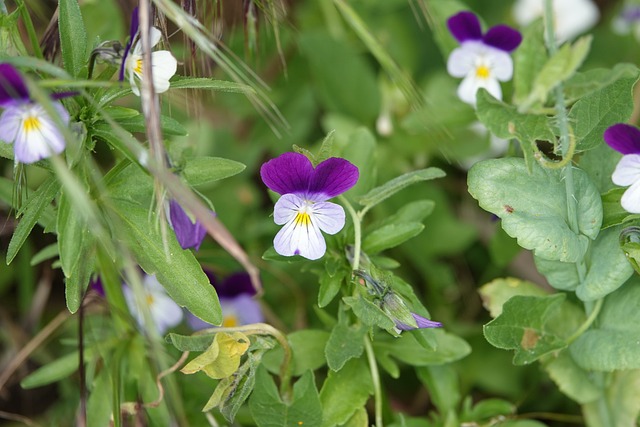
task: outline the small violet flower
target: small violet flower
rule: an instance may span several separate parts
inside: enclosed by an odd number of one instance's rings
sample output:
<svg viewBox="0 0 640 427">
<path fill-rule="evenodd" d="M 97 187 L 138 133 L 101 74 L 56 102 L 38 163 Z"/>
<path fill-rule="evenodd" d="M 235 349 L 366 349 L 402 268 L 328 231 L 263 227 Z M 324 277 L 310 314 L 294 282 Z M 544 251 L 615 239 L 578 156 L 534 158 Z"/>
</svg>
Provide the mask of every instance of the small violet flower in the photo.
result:
<svg viewBox="0 0 640 427">
<path fill-rule="evenodd" d="M 174 231 L 177 239 L 180 245 L 183 249 L 191 248 L 193 247 L 196 251 L 199 250 L 200 246 L 206 235 L 206 230 L 200 221 L 196 219 L 195 223 L 176 200 L 169 200 L 169 214 L 168 216 L 170 224 Z"/>
<path fill-rule="evenodd" d="M 298 153 L 286 153 L 263 164 L 260 171 L 261 177 L 266 186 L 275 192 L 282 195 L 274 206 L 274 220 L 276 224 L 285 226 L 275 235 L 274 246 L 277 253 L 284 256 L 298 255 L 313 260 L 321 258 L 326 250 L 326 244 L 321 231 L 332 235 L 337 233 L 345 226 L 345 213 L 342 206 L 326 201 L 345 192 L 355 185 L 359 176 L 358 168 L 345 159 L 332 157 L 318 164 L 315 169 L 307 157 Z"/>
<path fill-rule="evenodd" d="M 0 108 L 5 109 L 0 116 L 0 141 L 14 145 L 14 158 L 16 162 L 29 164 L 62 152 L 65 147 L 65 140 L 56 123 L 43 106 L 31 100 L 24 80 L 17 70 L 10 64 L 4 63 L 0 65 Z M 69 113 L 57 99 L 74 94 L 68 93 L 61 93 L 50 96 L 54 101 L 52 105 L 60 121 L 66 126 L 69 122 Z"/>
<path fill-rule="evenodd" d="M 498 99 L 502 99 L 502 93 L 499 81 L 507 81 L 511 79 L 513 74 L 513 63 L 509 54 L 518 47 L 522 40 L 520 33 L 516 30 L 504 25 L 498 25 L 491 28 L 483 35 L 478 17 L 471 12 L 463 11 L 449 18 L 447 22 L 448 27 L 454 37 L 462 45 L 452 51 L 447 62 L 447 69 L 450 75 L 463 79 L 458 89 L 457 94 L 462 101 L 472 105 L 476 104 L 476 94 L 479 88 L 484 88 L 493 96 Z"/>
<path fill-rule="evenodd" d="M 612 20 L 612 28 L 614 32 L 621 35 L 625 35 L 633 32 L 636 39 L 640 40 L 640 4 L 626 4 L 621 10 L 617 16 Z"/>
<path fill-rule="evenodd" d="M 223 320 L 222 327 L 232 327 L 263 322 L 264 318 L 260 305 L 254 298 L 256 292 L 251 282 L 250 276 L 244 272 L 238 272 L 231 275 L 218 284 L 214 274 L 206 270 L 204 270 L 217 292 L 223 315 Z M 198 330 L 212 327 L 213 326 L 192 315 L 187 315 L 187 321 L 193 330 Z"/>
<path fill-rule="evenodd" d="M 141 82 L 143 78 L 143 62 L 144 58 L 139 35 L 139 27 L 138 8 L 135 8 L 132 15 L 132 21 L 129 40 L 125 48 L 119 75 L 119 80 L 123 81 L 126 74 L 131 85 L 132 91 L 135 95 L 140 96 L 140 92 Z M 177 67 L 177 61 L 173 55 L 168 50 L 152 51 L 151 56 L 153 83 L 156 93 L 161 93 L 167 91 L 170 86 L 170 78 L 176 73 Z M 159 43 L 162 35 L 161 31 L 155 27 L 150 28 L 150 43 L 152 48 Z"/>
<path fill-rule="evenodd" d="M 621 199 L 621 204 L 624 209 L 631 213 L 640 213 L 640 130 L 633 126 L 626 124 L 617 124 L 608 128 L 604 133 L 604 139 L 607 144 L 615 150 L 623 154 L 612 175 L 612 180 L 616 185 L 623 186 L 630 186 L 624 193 Z"/>
<path fill-rule="evenodd" d="M 144 301 L 137 301 L 132 289 L 127 286 L 123 286 L 123 292 L 130 311 L 140 326 L 144 326 L 144 321 L 141 309 L 138 307 L 138 303 L 147 303 L 155 326 L 159 334 L 164 334 L 164 332 L 180 323 L 183 317 L 183 312 L 179 305 L 168 296 L 164 288 L 158 281 L 155 275 L 144 275 L 143 284 L 145 295 Z"/>
<path fill-rule="evenodd" d="M 591 28 L 598 22 L 600 15 L 599 10 L 593 0 L 553 0 L 554 28 L 557 41 L 562 42 L 572 39 Z M 544 16 L 545 0 L 517 0 L 513 9 L 513 14 L 516 21 L 520 26 L 526 26 L 535 20 Z"/>
</svg>

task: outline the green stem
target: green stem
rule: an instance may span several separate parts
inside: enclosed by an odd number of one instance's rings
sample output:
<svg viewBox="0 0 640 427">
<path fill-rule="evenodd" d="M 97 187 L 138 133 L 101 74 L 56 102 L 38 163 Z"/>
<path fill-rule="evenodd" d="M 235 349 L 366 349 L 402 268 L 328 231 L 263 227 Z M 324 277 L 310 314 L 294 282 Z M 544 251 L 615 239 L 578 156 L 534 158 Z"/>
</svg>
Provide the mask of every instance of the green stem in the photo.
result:
<svg viewBox="0 0 640 427">
<path fill-rule="evenodd" d="M 375 410 L 375 423 L 376 427 L 383 427 L 382 410 L 382 394 L 380 377 L 373 349 L 369 336 L 364 336 L 364 343 L 374 388 Z"/>
<path fill-rule="evenodd" d="M 602 298 L 597 300 L 595 305 L 593 309 L 586 320 L 567 340 L 567 344 L 571 343 L 586 331 L 592 324 L 595 320 L 599 313 L 603 304 L 604 299 Z"/>
<path fill-rule="evenodd" d="M 352 218 L 354 225 L 354 256 L 352 266 L 352 270 L 356 270 L 359 268 L 362 236 L 361 233 L 361 215 L 358 214 L 349 202 L 344 196 L 339 196 L 340 199 L 345 206 L 347 210 Z"/>
<path fill-rule="evenodd" d="M 569 124 L 563 90 L 563 85 L 559 82 L 554 89 L 554 93 L 556 101 L 556 114 L 560 135 L 560 148 L 562 157 L 564 158 L 570 155 L 571 147 Z M 565 188 L 566 192 L 567 216 L 569 227 L 576 234 L 580 234 L 578 223 L 577 210 L 577 201 L 575 196 L 575 192 L 573 176 L 573 166 L 570 161 L 563 169 Z M 545 0 L 545 7 L 546 44 L 550 55 L 553 56 L 557 51 L 553 22 L 554 22 L 553 15 L 552 0 Z M 576 263 L 576 267 L 580 282 L 584 281 L 586 274 L 586 266 L 583 258 Z"/>
<path fill-rule="evenodd" d="M 21 14 L 30 43 L 31 43 L 34 54 L 38 59 L 44 59 L 38 40 L 33 23 L 30 16 L 25 4 L 24 4 L 23 0 L 17 0 L 16 2 L 17 6 L 21 9 Z"/>
</svg>

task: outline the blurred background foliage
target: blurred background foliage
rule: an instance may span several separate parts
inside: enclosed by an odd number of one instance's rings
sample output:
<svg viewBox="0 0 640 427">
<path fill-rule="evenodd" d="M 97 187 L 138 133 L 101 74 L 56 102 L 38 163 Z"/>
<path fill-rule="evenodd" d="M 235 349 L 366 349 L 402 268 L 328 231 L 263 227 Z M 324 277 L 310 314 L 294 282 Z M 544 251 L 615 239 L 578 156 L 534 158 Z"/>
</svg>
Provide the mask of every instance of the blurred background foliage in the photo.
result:
<svg viewBox="0 0 640 427">
<path fill-rule="evenodd" d="M 411 285 L 433 318 L 444 323 L 446 330 L 466 339 L 472 350 L 468 356 L 452 364 L 417 369 L 402 366 L 399 378 L 382 377 L 389 394 L 386 411 L 406 414 L 397 425 L 428 425 L 429 413 L 459 406 L 461 401 L 484 402 L 490 416 L 493 397 L 513 403 L 520 414 L 532 413 L 549 425 L 581 424 L 579 406 L 561 394 L 539 365 L 512 367 L 512 354 L 488 345 L 482 334 L 482 325 L 490 320 L 477 288 L 498 277 L 511 276 L 528 279 L 545 288 L 545 281 L 536 271 L 530 254 L 520 248 L 467 193 L 466 170 L 470 159 L 488 152 L 489 135 L 474 130 L 475 111 L 454 96 L 458 81 L 447 75 L 444 62 L 454 40 L 446 33 L 437 41 L 427 14 L 464 7 L 475 11 L 486 23 L 515 25 L 511 16 L 512 2 L 466 1 L 452 6 L 441 0 L 354 0 L 347 2 L 387 54 L 412 81 L 418 97 L 408 101 L 373 51 L 362 42 L 339 8 L 329 1 L 288 1 L 274 13 L 261 8 L 268 2 L 254 2 L 255 26 L 246 17 L 239 2 L 195 1 L 201 20 L 270 87 L 267 94 L 289 125 L 272 124 L 247 99 L 237 94 L 188 92 L 188 96 L 171 92 L 162 96 L 162 110 L 187 128 L 188 136 L 167 136 L 170 157 L 218 156 L 244 163 L 247 169 L 234 177 L 196 188 L 213 203 L 218 216 L 260 268 L 265 292 L 261 300 L 268 322 L 286 333 L 303 329 L 323 329 L 323 318 L 316 309 L 318 286 L 313 264 L 262 259 L 278 229 L 271 217 L 272 201 L 257 172 L 262 163 L 296 145 L 314 151 L 329 132 L 334 131 L 335 143 L 353 156 L 368 156 L 371 167 L 362 177 L 378 184 L 416 169 L 434 165 L 448 172 L 444 179 L 413 186 L 374 208 L 365 227 L 385 219 L 409 203 L 424 199 L 435 202 L 433 212 L 424 219 L 425 231 L 400 246 L 386 251 L 395 273 Z M 10 266 L 0 262 L 0 372 L 5 371 L 23 347 L 55 320 L 66 318 L 63 277 L 55 258 L 34 259 L 34 255 L 56 242 L 56 236 L 37 227 Z M 19 381 L 35 369 L 71 352 L 77 347 L 77 315 L 60 321 L 24 363 L 0 385 L 0 411 L 22 414 L 45 425 L 71 425 L 79 397 L 77 372 L 47 387 L 23 390 Z M 594 30 L 593 46 L 582 70 L 638 60 L 638 41 L 632 37 L 613 34 L 610 23 L 622 2 L 601 0 L 601 21 Z M 125 40 L 134 3 L 126 0 L 85 0 L 80 3 L 91 47 L 105 40 Z M 203 425 L 202 405 L 211 393 L 210 380 L 202 375 L 177 375 L 166 391 L 172 409 L 194 425 Z M 210 75 L 223 79 L 228 78 L 213 61 L 193 53 L 171 22 L 167 27 L 171 50 L 181 63 L 178 74 Z M 223 277 L 242 268 L 208 237 L 196 255 L 201 264 Z M 86 310 L 87 340 L 99 340 L 102 330 L 110 327 L 104 300 L 94 295 Z M 43 36 L 57 2 L 37 0 L 27 2 L 38 34 Z M 0 201 L 0 249 L 3 260 L 16 223 L 14 209 Z M 11 200 L 13 165 L 10 160 L 0 160 L 2 200 Z M 108 170 L 115 154 L 99 142 L 94 151 L 99 164 Z M 28 186 L 36 189 L 46 175 L 38 168 L 27 168 Z M 151 376 L 151 369 L 113 364 L 111 369 Z M 236 419 L 240 425 L 252 423 L 250 415 L 243 408 Z M 132 352 L 145 353 L 140 340 L 129 337 Z M 118 103 L 133 108 L 139 100 L 127 97 Z M 180 353 L 167 347 L 168 358 L 175 361 Z M 188 335 L 189 327 L 183 323 L 175 330 Z M 469 420 L 480 420 L 466 404 Z M 505 85 L 505 100 L 511 97 L 511 87 Z M 11 1 L 4 1 L 10 12 L 16 5 Z M 18 24 L 26 41 L 22 20 Z M 126 313 L 111 313 L 128 318 Z"/>
</svg>

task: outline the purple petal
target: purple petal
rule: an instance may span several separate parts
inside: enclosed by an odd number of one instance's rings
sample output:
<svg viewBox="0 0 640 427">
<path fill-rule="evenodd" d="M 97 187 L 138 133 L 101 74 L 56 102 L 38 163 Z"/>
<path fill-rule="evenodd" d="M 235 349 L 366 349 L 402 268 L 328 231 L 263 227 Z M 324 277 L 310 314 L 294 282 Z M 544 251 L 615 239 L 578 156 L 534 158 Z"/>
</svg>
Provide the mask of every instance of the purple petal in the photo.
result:
<svg viewBox="0 0 640 427">
<path fill-rule="evenodd" d="M 478 40 L 482 39 L 482 33 L 480 23 L 477 17 L 474 13 L 467 11 L 463 11 L 449 18 L 447 22 L 447 26 L 454 37 L 458 42 L 462 43 L 469 40 Z"/>
<path fill-rule="evenodd" d="M 0 105 L 16 100 L 29 100 L 29 94 L 25 83 L 22 77 L 18 71 L 13 65 L 6 63 L 2 63 L 0 66 Z"/>
<path fill-rule="evenodd" d="M 343 193 L 353 187 L 356 183 L 359 177 L 359 172 L 357 167 L 345 159 L 332 157 L 320 163 L 316 168 L 309 184 L 308 194 L 313 201 L 323 201 Z M 313 196 L 321 196 L 318 198 Z"/>
<path fill-rule="evenodd" d="M 250 276 L 245 272 L 236 272 L 224 279 L 220 285 L 215 286 L 217 292 L 220 297 L 235 297 L 242 294 L 246 294 L 252 296 L 256 294 L 256 291 L 252 284 Z"/>
<path fill-rule="evenodd" d="M 411 313 L 415 320 L 418 326 L 418 329 L 427 328 L 437 328 L 442 327 L 442 324 L 439 322 L 432 321 L 414 313 Z M 396 320 L 396 327 L 403 331 L 417 329 L 410 326 L 400 322 Z"/>
<path fill-rule="evenodd" d="M 631 125 L 621 123 L 609 127 L 604 133 L 604 140 L 613 149 L 625 155 L 630 154 L 640 154 L 640 130 L 637 128 Z"/>
<path fill-rule="evenodd" d="M 59 100 L 64 98 L 71 97 L 78 95 L 79 95 L 79 91 L 67 91 L 69 92 L 64 92 L 54 93 L 50 95 L 51 99 L 55 100 Z"/>
<path fill-rule="evenodd" d="M 282 195 L 291 193 L 296 194 L 305 194 L 309 186 L 310 181 L 314 174 L 314 170 L 311 161 L 305 156 L 298 153 L 288 152 L 263 164 L 260 170 L 261 177 L 266 186 L 272 190 Z"/>
<path fill-rule="evenodd" d="M 197 252 L 206 234 L 206 230 L 199 221 L 193 222 L 179 204 L 179 203 L 174 200 L 170 200 L 170 216 L 171 224 L 174 230 L 177 239 L 182 248 L 185 249 L 193 247 Z"/>
<path fill-rule="evenodd" d="M 119 81 L 124 81 L 124 72 L 125 68 L 126 60 L 131 48 L 134 39 L 138 31 L 139 25 L 139 20 L 138 7 L 135 7 L 132 13 L 129 39 L 125 48 L 120 68 L 119 75 Z"/>
<path fill-rule="evenodd" d="M 92 289 L 100 295 L 100 296 L 105 297 L 105 293 L 103 285 L 100 276 L 96 276 L 90 283 L 90 289 Z"/>
<path fill-rule="evenodd" d="M 522 40 L 520 32 L 506 25 L 498 25 L 489 29 L 482 39 L 483 43 L 506 52 L 511 52 L 519 46 Z"/>
</svg>

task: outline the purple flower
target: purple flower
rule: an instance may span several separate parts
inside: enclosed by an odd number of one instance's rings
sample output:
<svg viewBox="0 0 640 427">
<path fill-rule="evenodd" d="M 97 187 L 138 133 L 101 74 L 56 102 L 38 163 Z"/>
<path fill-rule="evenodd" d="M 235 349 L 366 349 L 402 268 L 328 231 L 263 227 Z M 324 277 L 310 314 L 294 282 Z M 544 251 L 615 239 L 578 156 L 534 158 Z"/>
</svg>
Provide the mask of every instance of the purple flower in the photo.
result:
<svg viewBox="0 0 640 427">
<path fill-rule="evenodd" d="M 138 7 L 133 10 L 129 40 L 125 48 L 118 79 L 122 82 L 127 74 L 133 93 L 140 97 L 140 88 L 143 77 L 143 62 L 144 58 L 139 37 L 139 26 Z M 168 50 L 152 51 L 151 56 L 153 85 L 156 93 L 161 93 L 167 91 L 170 86 L 170 78 L 176 73 L 177 67 L 177 61 L 173 55 Z M 153 26 L 150 30 L 150 43 L 152 48 L 159 43 L 162 36 L 161 31 Z"/>
<path fill-rule="evenodd" d="M 396 328 L 402 331 L 410 330 L 414 329 L 433 328 L 437 328 L 442 327 L 442 323 L 434 321 L 432 321 L 412 312 L 411 314 L 415 320 L 417 327 L 414 327 L 403 323 L 395 319 Z"/>
<path fill-rule="evenodd" d="M 311 260 L 320 259 L 327 249 L 321 230 L 329 234 L 337 234 L 345 225 L 345 214 L 342 207 L 327 200 L 343 193 L 355 185 L 359 176 L 358 168 L 345 159 L 337 158 L 330 158 L 320 163 L 315 169 L 307 157 L 298 153 L 286 153 L 262 165 L 260 172 L 263 181 L 268 188 L 282 195 L 274 206 L 274 220 L 276 224 L 285 226 L 274 237 L 274 247 L 277 253 L 284 256 L 300 255 Z"/>
<path fill-rule="evenodd" d="M 463 11 L 449 18 L 447 22 L 448 27 L 454 37 L 462 45 L 452 51 L 447 62 L 447 68 L 450 75 L 464 79 L 458 88 L 458 95 L 462 101 L 475 106 L 476 94 L 479 88 L 484 88 L 497 99 L 503 99 L 499 81 L 509 81 L 513 74 L 513 63 L 509 53 L 519 46 L 522 40 L 520 33 L 516 30 L 504 25 L 498 25 L 491 28 L 483 35 L 478 17 L 471 12 Z"/>
<path fill-rule="evenodd" d="M 206 234 L 206 230 L 200 221 L 196 219 L 195 223 L 176 200 L 170 200 L 169 205 L 169 220 L 178 241 L 182 248 L 185 249 L 193 247 L 196 251 L 199 250 L 201 244 Z M 213 211 L 212 215 L 216 215 Z"/>
<path fill-rule="evenodd" d="M 263 322 L 264 318 L 260 305 L 253 297 L 256 293 L 251 281 L 250 276 L 244 272 L 235 273 L 225 279 L 221 284 L 217 284 L 215 277 L 211 272 L 204 270 L 218 294 L 223 316 L 223 320 L 222 327 L 230 327 Z M 187 315 L 187 321 L 193 330 L 198 330 L 212 327 L 212 325 L 192 315 Z"/>
<path fill-rule="evenodd" d="M 24 80 L 17 70 L 10 64 L 4 63 L 0 65 L 0 108 L 5 109 L 0 116 L 0 141 L 14 144 L 14 157 L 16 162 L 29 164 L 62 152 L 65 147 L 65 140 L 56 123 L 43 106 L 31 100 Z M 60 121 L 66 126 L 69 122 L 69 114 L 59 101 L 54 101 L 52 105 Z M 54 100 L 71 95 L 66 93 L 51 96 Z"/>
<path fill-rule="evenodd" d="M 640 213 L 640 130 L 633 126 L 626 124 L 617 124 L 608 128 L 604 133 L 604 140 L 610 147 L 623 154 L 612 175 L 612 180 L 616 185 L 623 186 L 630 186 L 624 193 L 621 200 L 621 204 L 624 209 L 631 213 Z"/>
</svg>

